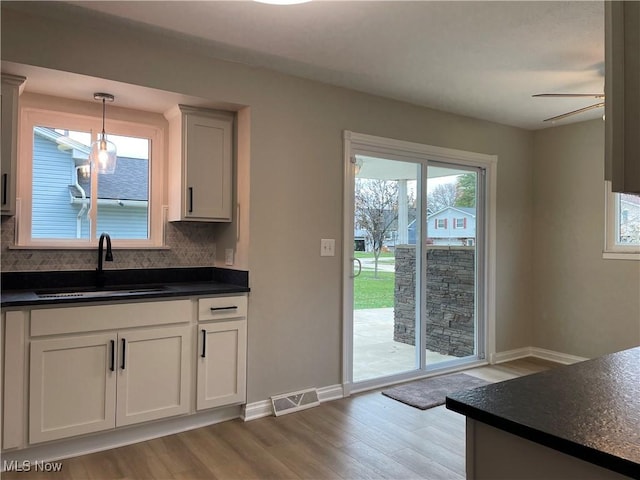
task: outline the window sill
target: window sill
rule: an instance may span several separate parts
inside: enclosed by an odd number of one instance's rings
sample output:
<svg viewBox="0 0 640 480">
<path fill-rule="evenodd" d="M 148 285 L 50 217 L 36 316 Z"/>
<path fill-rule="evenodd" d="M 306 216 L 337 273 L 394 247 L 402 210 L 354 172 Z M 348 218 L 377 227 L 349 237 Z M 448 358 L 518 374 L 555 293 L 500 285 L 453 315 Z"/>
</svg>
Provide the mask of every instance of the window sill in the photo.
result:
<svg viewBox="0 0 640 480">
<path fill-rule="evenodd" d="M 603 254 L 603 259 L 608 260 L 640 260 L 640 252 L 616 252 L 605 251 Z"/>
<path fill-rule="evenodd" d="M 39 245 L 12 245 L 8 246 L 8 250 L 96 250 L 99 245 L 94 245 L 63 246 Z M 170 250 L 171 246 L 154 246 L 150 245 L 144 246 L 121 246 L 113 245 L 112 250 Z"/>
</svg>

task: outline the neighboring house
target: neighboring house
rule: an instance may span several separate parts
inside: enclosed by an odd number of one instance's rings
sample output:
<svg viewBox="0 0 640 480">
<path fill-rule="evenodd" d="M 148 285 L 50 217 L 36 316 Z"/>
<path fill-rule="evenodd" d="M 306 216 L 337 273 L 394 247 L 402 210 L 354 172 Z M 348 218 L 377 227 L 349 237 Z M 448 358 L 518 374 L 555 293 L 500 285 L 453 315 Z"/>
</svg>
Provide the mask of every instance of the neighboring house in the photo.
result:
<svg viewBox="0 0 640 480">
<path fill-rule="evenodd" d="M 87 215 L 92 192 L 87 170 L 90 147 L 68 138 L 52 128 L 36 127 L 34 133 L 32 228 L 32 238 L 88 238 L 90 225 Z M 118 157 L 115 173 L 98 175 L 98 201 L 97 232 L 109 232 L 113 238 L 148 239 L 148 200 L 149 186 L 148 160 L 124 157 Z M 49 220 L 55 218 L 55 223 Z"/>
<path fill-rule="evenodd" d="M 456 207 L 450 206 L 427 216 L 427 243 L 435 245 L 465 245 L 469 246 L 475 244 L 476 228 L 476 209 L 468 207 Z M 410 223 L 408 228 L 409 232 L 408 236 L 410 244 L 416 244 L 416 224 L 415 220 Z"/>
<path fill-rule="evenodd" d="M 367 245 L 371 242 L 367 242 L 367 231 L 360 229 L 355 229 L 354 236 L 354 251 L 367 251 Z"/>
<path fill-rule="evenodd" d="M 363 216 L 369 219 L 376 216 L 380 213 L 376 210 L 368 215 L 357 211 L 355 216 L 354 243 L 354 251 L 373 251 L 373 243 L 368 231 L 360 225 L 359 216 Z M 398 228 L 397 211 L 383 211 L 384 218 L 379 223 L 388 225 L 384 237 L 383 248 L 393 248 L 397 242 L 398 234 Z M 410 218 L 415 217 L 415 208 L 410 208 L 408 214 Z"/>
</svg>

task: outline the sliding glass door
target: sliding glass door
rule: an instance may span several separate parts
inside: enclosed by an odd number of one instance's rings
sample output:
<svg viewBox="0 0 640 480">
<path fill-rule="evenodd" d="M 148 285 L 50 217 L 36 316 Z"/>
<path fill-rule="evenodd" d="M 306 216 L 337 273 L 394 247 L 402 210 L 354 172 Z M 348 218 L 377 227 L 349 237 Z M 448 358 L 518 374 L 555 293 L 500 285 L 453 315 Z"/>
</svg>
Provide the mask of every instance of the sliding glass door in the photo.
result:
<svg viewBox="0 0 640 480">
<path fill-rule="evenodd" d="M 417 257 L 406 254 L 406 249 L 412 240 L 415 253 L 415 232 L 413 239 L 409 239 L 409 224 L 415 224 L 418 183 L 420 168 L 419 164 L 363 155 L 356 155 L 354 186 L 353 219 L 354 226 L 353 259 L 356 269 L 353 278 L 353 381 L 358 382 L 414 370 L 416 365 L 416 346 L 420 344 L 415 328 L 418 309 L 414 301 L 415 295 Z M 402 246 L 402 258 L 396 258 L 397 246 Z"/>
<path fill-rule="evenodd" d="M 345 251 L 350 253 L 345 260 L 345 384 L 354 385 L 357 390 L 425 375 L 430 371 L 456 367 L 467 362 L 477 362 L 485 357 L 486 296 L 485 279 L 486 222 L 485 167 L 472 165 L 467 159 L 456 163 L 455 158 L 439 159 L 419 151 L 413 156 L 405 151 L 353 143 L 350 147 L 345 183 L 347 211 L 345 221 Z"/>
<path fill-rule="evenodd" d="M 482 179 L 484 175 L 482 169 L 457 166 L 450 163 L 428 162 L 427 173 L 425 235 L 422 240 L 425 252 L 424 287 L 421 294 L 425 296 L 425 311 L 423 317 L 425 337 L 426 367 L 458 359 L 483 357 L 483 294 L 482 273 L 484 240 L 483 236 L 484 202 L 478 198 L 483 195 Z"/>
</svg>

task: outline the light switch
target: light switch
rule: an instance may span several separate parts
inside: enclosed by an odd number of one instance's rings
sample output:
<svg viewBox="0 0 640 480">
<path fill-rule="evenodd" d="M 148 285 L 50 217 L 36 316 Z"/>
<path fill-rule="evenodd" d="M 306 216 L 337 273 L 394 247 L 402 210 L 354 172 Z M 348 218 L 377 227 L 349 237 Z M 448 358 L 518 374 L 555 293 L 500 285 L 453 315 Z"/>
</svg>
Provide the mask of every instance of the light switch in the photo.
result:
<svg viewBox="0 0 640 480">
<path fill-rule="evenodd" d="M 320 255 L 323 256 L 335 256 L 335 239 L 321 239 L 321 250 Z"/>
</svg>

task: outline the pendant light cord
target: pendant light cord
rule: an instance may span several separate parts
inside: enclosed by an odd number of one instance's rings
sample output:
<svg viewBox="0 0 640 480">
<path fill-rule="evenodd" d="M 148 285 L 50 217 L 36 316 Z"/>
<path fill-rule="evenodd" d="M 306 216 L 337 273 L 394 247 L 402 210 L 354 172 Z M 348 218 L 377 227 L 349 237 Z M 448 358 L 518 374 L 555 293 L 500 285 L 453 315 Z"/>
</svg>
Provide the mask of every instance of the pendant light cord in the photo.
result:
<svg viewBox="0 0 640 480">
<path fill-rule="evenodd" d="M 103 96 L 102 101 L 103 106 L 102 125 L 102 135 L 103 141 L 105 138 L 105 120 L 106 104 L 106 100 Z"/>
</svg>

